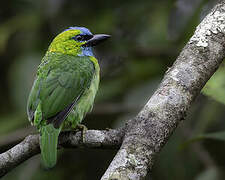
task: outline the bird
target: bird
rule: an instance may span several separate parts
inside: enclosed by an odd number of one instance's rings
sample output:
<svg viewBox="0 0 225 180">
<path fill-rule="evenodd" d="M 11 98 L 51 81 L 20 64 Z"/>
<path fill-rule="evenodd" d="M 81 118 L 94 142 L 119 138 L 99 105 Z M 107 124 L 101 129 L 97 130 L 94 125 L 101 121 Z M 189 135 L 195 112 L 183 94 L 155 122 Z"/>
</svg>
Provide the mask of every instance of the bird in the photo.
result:
<svg viewBox="0 0 225 180">
<path fill-rule="evenodd" d="M 57 161 L 57 149 L 59 133 L 63 130 L 69 130 L 77 128 L 86 114 L 92 110 L 95 97 L 99 86 L 100 72 L 100 68 L 98 62 L 93 53 L 93 47 L 104 41 L 110 37 L 110 35 L 104 34 L 97 34 L 93 35 L 90 30 L 84 27 L 69 27 L 55 37 L 49 46 L 47 51 L 38 67 L 35 79 L 28 98 L 27 107 L 27 112 L 28 118 L 32 125 L 38 129 L 40 136 L 41 161 L 45 169 L 49 169 L 54 167 Z"/>
</svg>

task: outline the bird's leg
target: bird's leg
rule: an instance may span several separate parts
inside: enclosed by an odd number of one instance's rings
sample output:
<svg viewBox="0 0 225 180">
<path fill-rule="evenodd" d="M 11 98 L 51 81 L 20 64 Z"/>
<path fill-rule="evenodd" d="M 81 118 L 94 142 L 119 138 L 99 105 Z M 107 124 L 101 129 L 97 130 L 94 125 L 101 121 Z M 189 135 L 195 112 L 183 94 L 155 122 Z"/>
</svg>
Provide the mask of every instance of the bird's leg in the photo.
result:
<svg viewBox="0 0 225 180">
<path fill-rule="evenodd" d="M 81 124 L 78 124 L 77 127 L 80 131 L 81 130 L 82 141 L 84 144 L 85 140 L 85 136 L 88 129 L 85 125 Z"/>
</svg>

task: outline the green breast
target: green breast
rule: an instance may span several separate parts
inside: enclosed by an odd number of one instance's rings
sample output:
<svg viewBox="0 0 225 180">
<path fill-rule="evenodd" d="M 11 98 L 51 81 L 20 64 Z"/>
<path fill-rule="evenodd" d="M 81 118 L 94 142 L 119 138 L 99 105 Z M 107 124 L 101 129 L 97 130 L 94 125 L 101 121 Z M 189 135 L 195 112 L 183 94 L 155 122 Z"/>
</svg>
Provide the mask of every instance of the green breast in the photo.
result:
<svg viewBox="0 0 225 180">
<path fill-rule="evenodd" d="M 36 81 L 35 81 L 28 100 L 28 114 L 31 119 L 39 103 L 41 103 L 41 109 L 43 117 L 43 120 L 52 123 L 59 126 L 66 117 L 68 113 L 71 109 L 90 87 L 96 74 L 95 64 L 93 62 L 90 57 L 81 57 L 68 55 L 57 53 L 50 52 L 46 54 L 41 63 L 38 69 L 37 77 Z"/>
</svg>

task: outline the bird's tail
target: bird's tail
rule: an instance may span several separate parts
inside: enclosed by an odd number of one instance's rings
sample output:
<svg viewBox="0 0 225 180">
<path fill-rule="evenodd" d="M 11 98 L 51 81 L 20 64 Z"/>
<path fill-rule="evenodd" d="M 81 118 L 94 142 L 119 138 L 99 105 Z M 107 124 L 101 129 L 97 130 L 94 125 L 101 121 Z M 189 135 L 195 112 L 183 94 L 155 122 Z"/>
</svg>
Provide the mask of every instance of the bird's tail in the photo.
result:
<svg viewBox="0 0 225 180">
<path fill-rule="evenodd" d="M 51 168 L 56 164 L 57 158 L 57 151 L 58 137 L 61 129 L 59 128 L 60 129 L 53 128 L 55 127 L 51 124 L 49 124 L 44 126 L 40 128 L 41 132 L 40 140 L 41 156 L 43 165 L 46 169 L 50 169 Z"/>
</svg>

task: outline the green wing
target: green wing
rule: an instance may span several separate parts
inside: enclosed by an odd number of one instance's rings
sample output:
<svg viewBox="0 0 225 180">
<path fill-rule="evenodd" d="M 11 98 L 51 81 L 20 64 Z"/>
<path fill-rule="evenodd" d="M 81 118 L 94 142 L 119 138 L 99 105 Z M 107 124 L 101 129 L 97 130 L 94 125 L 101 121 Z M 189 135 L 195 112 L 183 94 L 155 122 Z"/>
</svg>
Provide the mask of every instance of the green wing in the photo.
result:
<svg viewBox="0 0 225 180">
<path fill-rule="evenodd" d="M 85 90 L 89 88 L 95 71 L 94 66 L 91 60 L 87 57 L 79 57 L 67 55 L 56 53 L 49 53 L 44 59 L 39 67 L 38 74 L 31 91 L 28 101 L 28 117 L 32 122 L 34 118 L 34 113 L 37 108 L 38 104 L 41 103 L 42 120 L 47 120 L 48 123 L 53 123 L 54 127 L 59 127 L 62 122 L 82 95 Z"/>
</svg>

